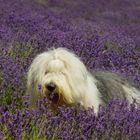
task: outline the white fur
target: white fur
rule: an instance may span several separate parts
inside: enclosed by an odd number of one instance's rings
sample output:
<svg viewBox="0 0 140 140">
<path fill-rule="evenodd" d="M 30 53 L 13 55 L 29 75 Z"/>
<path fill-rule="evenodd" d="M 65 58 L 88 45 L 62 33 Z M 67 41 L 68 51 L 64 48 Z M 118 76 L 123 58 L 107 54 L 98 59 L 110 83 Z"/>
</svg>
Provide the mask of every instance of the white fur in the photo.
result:
<svg viewBox="0 0 140 140">
<path fill-rule="evenodd" d="M 64 99 L 68 104 L 79 103 L 85 107 L 85 108 L 90 107 L 94 107 L 95 112 L 97 112 L 99 104 L 101 103 L 99 96 L 100 95 L 98 90 L 95 84 L 96 80 L 89 74 L 84 64 L 72 53 L 67 50 L 62 48 L 58 48 L 58 49 L 51 50 L 38 55 L 34 60 L 29 69 L 28 76 L 27 86 L 28 88 L 28 93 L 31 94 L 31 102 L 35 102 L 38 97 L 40 96 L 44 96 L 43 90 L 40 94 L 38 90 L 38 85 L 41 85 L 44 90 L 44 85 L 50 82 L 54 82 L 61 91 L 63 95 Z"/>
<path fill-rule="evenodd" d="M 133 103 L 133 100 L 136 99 L 137 99 L 137 103 L 140 103 L 140 90 L 139 92 L 136 88 L 132 87 L 131 88 L 126 86 L 122 86 L 124 90 L 127 94 L 127 98 L 129 102 L 129 103 Z"/>
</svg>

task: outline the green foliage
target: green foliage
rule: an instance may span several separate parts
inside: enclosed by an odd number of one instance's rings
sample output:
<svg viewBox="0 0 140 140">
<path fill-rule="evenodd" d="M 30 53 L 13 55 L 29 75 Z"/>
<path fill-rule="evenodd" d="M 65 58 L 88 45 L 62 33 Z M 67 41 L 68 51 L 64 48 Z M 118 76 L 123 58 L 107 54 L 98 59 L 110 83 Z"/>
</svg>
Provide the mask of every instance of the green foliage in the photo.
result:
<svg viewBox="0 0 140 140">
<path fill-rule="evenodd" d="M 30 130 L 29 132 L 25 132 L 25 130 L 21 135 L 21 140 L 28 140 L 26 139 L 35 140 L 46 140 L 45 136 L 40 136 L 39 132 L 39 128 L 32 124 L 31 123 Z"/>
<path fill-rule="evenodd" d="M 9 55 L 13 58 L 14 58 L 14 59 L 18 57 L 19 58 L 27 58 L 30 54 L 32 51 L 32 45 L 31 47 L 30 43 L 25 44 L 23 43 L 18 43 L 17 41 L 17 43 L 10 47 L 9 51 Z"/>
<path fill-rule="evenodd" d="M 0 133 L 2 130 L 3 134 L 2 132 L 3 136 L 2 134 L 4 140 L 14 140 L 13 136 L 10 134 L 6 126 L 7 125 L 2 125 L 0 122 Z M 1 138 L 1 137 L 0 136 L 0 138 Z"/>
<path fill-rule="evenodd" d="M 19 94 L 19 96 L 13 96 L 14 90 L 13 86 L 9 85 L 8 85 L 0 96 L 0 106 L 5 106 L 8 110 L 13 112 L 14 110 L 14 108 L 9 107 L 12 103 L 14 100 L 17 109 L 19 109 L 23 108 L 22 103 L 22 98 Z"/>
<path fill-rule="evenodd" d="M 0 105 L 7 106 L 5 105 L 10 105 L 12 103 L 13 95 L 12 97 L 13 91 L 13 90 L 12 86 L 8 85 L 5 89 L 4 93 L 2 95 L 1 93 L 0 100 Z"/>
</svg>

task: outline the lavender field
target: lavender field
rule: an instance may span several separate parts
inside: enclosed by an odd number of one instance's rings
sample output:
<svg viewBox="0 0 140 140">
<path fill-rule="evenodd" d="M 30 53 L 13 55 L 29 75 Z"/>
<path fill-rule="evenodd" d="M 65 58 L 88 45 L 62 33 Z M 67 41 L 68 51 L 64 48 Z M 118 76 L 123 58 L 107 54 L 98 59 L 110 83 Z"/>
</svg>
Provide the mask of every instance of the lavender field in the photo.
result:
<svg viewBox="0 0 140 140">
<path fill-rule="evenodd" d="M 136 108 L 135 105 L 135 100 L 128 109 L 128 104 L 126 100 L 114 99 L 109 102 L 107 106 L 101 106 L 99 110 L 98 116 L 95 116 L 92 109 L 85 110 L 80 106 L 71 108 L 59 107 L 57 113 L 55 114 L 51 112 L 47 99 L 40 100 L 38 104 L 39 109 L 28 109 L 28 97 L 26 94 L 26 79 L 28 68 L 35 56 L 41 52 L 46 51 L 50 48 L 64 47 L 69 49 L 76 53 L 82 60 L 89 70 L 93 69 L 98 70 L 106 70 L 118 73 L 133 81 L 139 86 L 140 84 L 140 0 L 53 0 L 0 0 L 0 140 L 83 140 L 140 140 L 140 107 Z"/>
</svg>

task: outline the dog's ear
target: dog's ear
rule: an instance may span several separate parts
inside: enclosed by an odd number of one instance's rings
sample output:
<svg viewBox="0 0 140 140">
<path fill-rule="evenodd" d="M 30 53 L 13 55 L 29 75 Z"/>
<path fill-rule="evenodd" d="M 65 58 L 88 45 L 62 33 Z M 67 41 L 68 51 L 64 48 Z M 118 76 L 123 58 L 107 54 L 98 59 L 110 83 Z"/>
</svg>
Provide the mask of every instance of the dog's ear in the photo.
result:
<svg viewBox="0 0 140 140">
<path fill-rule="evenodd" d="M 30 69 L 28 73 L 27 86 L 27 90 L 26 94 L 29 95 L 30 100 L 29 101 L 29 105 L 30 107 L 34 107 L 35 105 L 35 104 L 37 97 L 37 93 L 36 89 L 37 91 L 36 87 L 36 83 L 37 81 L 35 79 L 35 75 Z"/>
</svg>

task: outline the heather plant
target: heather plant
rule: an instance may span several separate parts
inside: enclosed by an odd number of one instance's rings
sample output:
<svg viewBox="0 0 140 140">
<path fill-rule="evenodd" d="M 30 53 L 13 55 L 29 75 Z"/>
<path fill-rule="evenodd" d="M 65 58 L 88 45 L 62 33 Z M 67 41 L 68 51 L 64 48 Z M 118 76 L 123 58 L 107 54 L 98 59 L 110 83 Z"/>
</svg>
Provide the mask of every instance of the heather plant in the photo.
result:
<svg viewBox="0 0 140 140">
<path fill-rule="evenodd" d="M 58 139 L 91 139 L 97 140 L 101 139 L 108 140 L 123 140 L 140 140 L 140 108 L 135 106 L 135 101 L 129 108 L 126 100 L 114 99 L 109 102 L 107 106 L 101 106 L 97 116 L 93 113 L 93 109 L 85 110 L 79 105 L 71 108 L 60 107 L 56 113 L 52 112 L 46 99 L 41 100 L 38 105 L 38 109 L 28 109 L 29 102 L 26 93 L 26 76 L 29 66 L 36 55 L 41 52 L 46 51 L 50 48 L 55 47 L 64 47 L 69 49 L 78 55 L 85 64 L 89 70 L 107 70 L 122 74 L 122 75 L 135 82 L 139 88 L 140 82 L 140 54 L 139 37 L 140 33 L 139 4 L 139 0 L 131 1 L 122 0 L 90 1 L 79 0 L 75 1 L 53 0 L 26 0 L 22 1 L 16 0 L 0 0 L 0 82 L 0 139 L 32 139 L 36 140 L 51 139 L 53 140 Z"/>
</svg>

